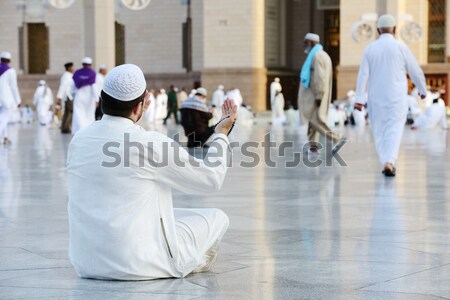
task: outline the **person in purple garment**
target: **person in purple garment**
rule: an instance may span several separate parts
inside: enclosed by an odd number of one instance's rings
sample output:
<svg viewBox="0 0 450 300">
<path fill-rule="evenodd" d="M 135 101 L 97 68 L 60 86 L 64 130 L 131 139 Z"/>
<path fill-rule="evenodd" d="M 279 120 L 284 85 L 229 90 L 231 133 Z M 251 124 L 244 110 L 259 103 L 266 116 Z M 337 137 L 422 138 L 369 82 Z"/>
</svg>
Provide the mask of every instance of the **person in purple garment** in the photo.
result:
<svg viewBox="0 0 450 300">
<path fill-rule="evenodd" d="M 0 136 L 3 140 L 3 144 L 10 144 L 10 141 L 8 137 L 8 123 L 10 111 L 15 108 L 21 103 L 21 99 L 18 88 L 17 83 L 17 75 L 15 70 L 9 66 L 11 59 L 11 54 L 8 52 L 2 52 L 0 56 L 1 63 L 0 64 Z"/>
<path fill-rule="evenodd" d="M 95 111 L 99 100 L 100 92 L 96 83 L 96 72 L 91 68 L 92 64 L 92 59 L 89 57 L 85 57 L 82 61 L 83 67 L 75 72 L 73 76 L 74 83 L 72 91 L 74 95 L 72 127 L 72 134 L 75 135 L 77 131 L 86 127 L 95 121 Z"/>
</svg>

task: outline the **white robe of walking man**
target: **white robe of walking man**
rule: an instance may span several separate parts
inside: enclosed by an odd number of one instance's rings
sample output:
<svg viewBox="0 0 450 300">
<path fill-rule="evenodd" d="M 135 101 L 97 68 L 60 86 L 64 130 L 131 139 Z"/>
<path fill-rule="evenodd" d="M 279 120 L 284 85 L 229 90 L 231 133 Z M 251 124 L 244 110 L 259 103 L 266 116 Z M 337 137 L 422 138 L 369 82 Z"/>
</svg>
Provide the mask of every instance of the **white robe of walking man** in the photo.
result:
<svg viewBox="0 0 450 300">
<path fill-rule="evenodd" d="M 17 82 L 17 74 L 14 68 L 12 68 L 8 65 L 11 59 L 11 54 L 8 52 L 3 52 L 0 56 L 2 61 L 0 65 L 0 138 L 3 139 L 3 143 L 6 144 L 10 143 L 8 136 L 8 124 L 10 117 L 12 113 L 18 106 L 21 102 L 21 98 L 19 92 Z"/>
<path fill-rule="evenodd" d="M 33 99 L 33 104 L 35 105 L 39 123 L 42 125 L 46 125 L 51 123 L 53 115 L 50 109 L 53 103 L 53 95 L 51 90 L 48 86 L 44 80 L 41 80 L 35 92 Z"/>
<path fill-rule="evenodd" d="M 379 160 L 385 167 L 384 172 L 386 176 L 395 176 L 395 166 L 399 153 L 399 149 L 408 111 L 408 105 L 407 92 L 408 84 L 406 75 L 409 74 L 412 81 L 417 87 L 420 95 L 426 95 L 426 86 L 424 74 L 409 48 L 395 39 L 395 19 L 388 15 L 382 15 L 378 22 L 378 27 L 381 34 L 378 40 L 369 45 L 364 52 L 358 76 L 355 109 L 365 104 L 364 93 L 368 91 L 367 103 L 369 116 Z M 393 175 L 386 175 L 388 170 Z"/>
</svg>

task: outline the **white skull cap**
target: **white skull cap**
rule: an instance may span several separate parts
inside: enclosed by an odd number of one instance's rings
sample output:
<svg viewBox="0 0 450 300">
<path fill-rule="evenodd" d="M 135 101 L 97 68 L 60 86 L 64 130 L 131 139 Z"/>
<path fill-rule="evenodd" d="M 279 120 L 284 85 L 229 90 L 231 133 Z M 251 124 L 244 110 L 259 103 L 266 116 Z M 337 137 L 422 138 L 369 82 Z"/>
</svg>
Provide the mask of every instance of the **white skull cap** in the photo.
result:
<svg viewBox="0 0 450 300">
<path fill-rule="evenodd" d="M 82 64 L 92 64 L 93 62 L 92 58 L 88 57 L 86 57 L 82 59 Z"/>
<path fill-rule="evenodd" d="M 114 68 L 106 75 L 104 83 L 103 91 L 110 96 L 118 100 L 123 101 L 129 101 L 134 100 L 141 96 L 145 92 L 146 88 L 146 81 L 144 75 L 142 71 L 137 65 L 131 64 L 124 64 L 118 66 Z"/>
<path fill-rule="evenodd" d="M 0 58 L 11 60 L 11 53 L 9 52 L 2 52 L 0 56 Z"/>
<path fill-rule="evenodd" d="M 196 94 L 199 94 L 205 96 L 203 97 L 207 97 L 207 90 L 205 88 L 201 87 L 200 87 L 196 89 Z"/>
<path fill-rule="evenodd" d="M 305 36 L 304 40 L 310 40 L 315 42 L 320 43 L 320 38 L 318 34 L 311 33 L 307 33 Z"/>
<path fill-rule="evenodd" d="M 386 14 L 381 16 L 380 16 L 377 23 L 377 27 L 380 28 L 392 28 L 396 26 L 396 22 L 395 18 L 391 15 Z"/>
</svg>

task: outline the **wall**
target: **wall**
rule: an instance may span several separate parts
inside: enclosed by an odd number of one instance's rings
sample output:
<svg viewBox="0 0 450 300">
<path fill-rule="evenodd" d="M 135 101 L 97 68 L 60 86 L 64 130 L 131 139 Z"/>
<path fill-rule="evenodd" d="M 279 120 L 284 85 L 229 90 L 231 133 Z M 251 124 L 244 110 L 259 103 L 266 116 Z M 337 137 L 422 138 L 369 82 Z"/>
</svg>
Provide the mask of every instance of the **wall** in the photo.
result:
<svg viewBox="0 0 450 300">
<path fill-rule="evenodd" d="M 165 73 L 184 73 L 185 69 L 182 66 L 182 24 L 186 18 L 186 6 L 181 5 L 180 1 L 152 0 L 150 4 L 143 10 L 139 11 L 134 11 L 124 8 L 120 9 L 116 14 L 116 20 L 125 26 L 125 45 L 126 49 L 125 60 L 128 63 L 133 63 L 139 65 L 146 74 Z"/>
<path fill-rule="evenodd" d="M 211 92 L 220 84 L 224 84 L 226 89 L 240 88 L 245 103 L 250 105 L 257 111 L 266 110 L 265 99 L 266 72 L 264 60 L 264 19 L 265 3 L 261 0 L 218 0 L 204 2 L 204 63 L 202 73 L 202 84 Z"/>
</svg>

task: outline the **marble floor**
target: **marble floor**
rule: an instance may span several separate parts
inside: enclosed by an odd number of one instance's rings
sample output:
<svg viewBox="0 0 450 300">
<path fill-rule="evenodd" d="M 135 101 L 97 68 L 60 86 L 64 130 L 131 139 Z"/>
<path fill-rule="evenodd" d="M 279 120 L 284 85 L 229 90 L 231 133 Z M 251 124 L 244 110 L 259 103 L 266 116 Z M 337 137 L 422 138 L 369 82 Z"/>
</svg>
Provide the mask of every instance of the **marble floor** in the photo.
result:
<svg viewBox="0 0 450 300">
<path fill-rule="evenodd" d="M 282 300 L 293 299 L 450 299 L 450 167 L 449 132 L 440 129 L 414 132 L 407 128 L 404 134 L 396 178 L 384 178 L 381 174 L 369 128 L 341 128 L 335 129 L 348 137 L 348 142 L 339 153 L 342 160 L 326 160 L 325 154 L 320 155 L 323 165 L 312 167 L 303 160 L 292 167 L 286 167 L 296 154 L 302 158 L 302 147 L 306 138 L 303 129 L 292 127 L 271 128 L 263 118 L 252 128 L 237 127 L 232 139 L 242 146 L 234 148 L 233 162 L 221 191 L 213 195 L 189 195 L 174 193 L 175 207 L 219 207 L 230 216 L 230 227 L 221 245 L 219 256 L 213 272 L 191 275 L 185 278 L 135 282 L 86 280 L 77 277 L 68 259 L 67 182 L 65 170 L 65 159 L 70 136 L 62 136 L 57 129 L 26 125 L 14 125 L 10 127 L 13 145 L 0 146 L 0 299 L 278 299 Z M 253 141 L 253 157 L 241 150 L 245 141 Z M 172 136 L 180 129 L 170 124 L 168 128 L 156 128 Z M 264 140 L 274 142 L 277 146 L 270 148 L 261 146 Z"/>
</svg>

